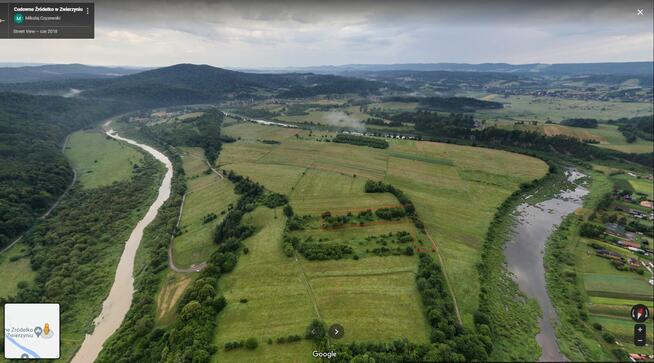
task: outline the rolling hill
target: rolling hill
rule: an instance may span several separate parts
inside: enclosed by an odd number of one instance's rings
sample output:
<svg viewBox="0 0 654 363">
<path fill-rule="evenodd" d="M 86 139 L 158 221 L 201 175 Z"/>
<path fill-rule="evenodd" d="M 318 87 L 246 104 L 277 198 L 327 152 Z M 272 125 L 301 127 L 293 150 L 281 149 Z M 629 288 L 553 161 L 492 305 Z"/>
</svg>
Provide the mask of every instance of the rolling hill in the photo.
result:
<svg viewBox="0 0 654 363">
<path fill-rule="evenodd" d="M 141 71 L 143 69 L 131 68 L 113 67 L 91 66 L 79 64 L 48 64 L 50 65 L 7 67 L 0 67 L 0 83 L 19 83 L 61 80 L 80 79 L 107 78 L 111 78 L 131 74 Z"/>
<path fill-rule="evenodd" d="M 36 94 L 64 94 L 73 89 L 80 91 L 79 96 L 85 98 L 100 98 L 124 102 L 136 107 L 154 107 L 163 105 L 208 103 L 228 99 L 258 99 L 264 97 L 303 98 L 321 95 L 340 94 L 358 94 L 362 95 L 377 94 L 384 88 L 401 90 L 404 88 L 385 82 L 331 75 L 318 75 L 309 73 L 265 74 L 239 72 L 205 65 L 180 64 L 117 77 L 101 79 L 78 79 L 6 84 L 0 86 L 0 90 Z"/>
</svg>

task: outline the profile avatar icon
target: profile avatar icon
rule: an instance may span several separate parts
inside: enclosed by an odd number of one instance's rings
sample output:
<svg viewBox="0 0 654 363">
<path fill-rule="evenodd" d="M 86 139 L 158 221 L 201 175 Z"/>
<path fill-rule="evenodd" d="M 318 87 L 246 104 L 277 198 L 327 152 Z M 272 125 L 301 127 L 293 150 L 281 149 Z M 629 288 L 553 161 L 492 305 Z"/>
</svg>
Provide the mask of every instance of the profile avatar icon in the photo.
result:
<svg viewBox="0 0 654 363">
<path fill-rule="evenodd" d="M 23 23 L 25 19 L 24 15 L 21 13 L 16 13 L 13 18 L 15 24 L 19 24 L 19 25 Z"/>
</svg>

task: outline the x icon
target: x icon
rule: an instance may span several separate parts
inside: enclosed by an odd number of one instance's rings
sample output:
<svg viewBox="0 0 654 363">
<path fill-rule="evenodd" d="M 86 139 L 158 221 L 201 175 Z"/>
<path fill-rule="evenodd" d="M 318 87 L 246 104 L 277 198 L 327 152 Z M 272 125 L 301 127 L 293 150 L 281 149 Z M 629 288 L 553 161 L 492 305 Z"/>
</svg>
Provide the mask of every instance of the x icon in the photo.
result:
<svg viewBox="0 0 654 363">
<path fill-rule="evenodd" d="M 637 9 L 637 15 L 644 15 L 644 9 Z"/>
</svg>

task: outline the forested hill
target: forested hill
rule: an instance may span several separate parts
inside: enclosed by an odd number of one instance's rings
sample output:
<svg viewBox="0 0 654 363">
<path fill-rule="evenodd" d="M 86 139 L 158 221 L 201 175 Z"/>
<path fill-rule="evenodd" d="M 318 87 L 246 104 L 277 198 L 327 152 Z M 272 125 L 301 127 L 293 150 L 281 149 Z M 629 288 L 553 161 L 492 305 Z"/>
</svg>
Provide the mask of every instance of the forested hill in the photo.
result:
<svg viewBox="0 0 654 363">
<path fill-rule="evenodd" d="M 389 83 L 331 75 L 301 74 L 269 74 L 247 73 L 227 70 L 206 65 L 180 64 L 109 79 L 85 79 L 0 85 L 0 90 L 30 93 L 41 93 L 45 92 L 62 94 L 72 89 L 81 90 L 80 97 L 107 99 L 128 103 L 137 108 L 142 108 L 186 104 L 210 103 L 227 99 L 248 99 L 266 97 L 299 98 L 337 94 L 357 94 L 362 95 L 379 94 L 381 90 L 387 88 L 400 90 L 404 88 Z"/>
<path fill-rule="evenodd" d="M 33 224 L 38 215 L 43 214 L 65 189 L 72 178 L 72 172 L 61 150 L 65 137 L 72 131 L 86 127 L 122 110 L 119 106 L 108 102 L 88 101 L 49 96 L 33 96 L 11 93 L 0 93 L 0 248 L 18 236 Z"/>
<path fill-rule="evenodd" d="M 141 70 L 137 69 L 114 67 L 90 66 L 79 64 L 47 64 L 49 65 L 31 66 L 7 67 L 0 67 L 0 83 L 15 83 L 32 82 L 56 80 L 105 78 L 110 78 L 135 73 Z"/>
<path fill-rule="evenodd" d="M 134 102 L 149 106 L 188 103 L 203 103 L 232 98 L 258 98 L 261 93 L 273 96 L 292 98 L 301 98 L 319 95 L 353 93 L 365 95 L 378 93 L 381 88 L 388 87 L 385 83 L 328 75 L 300 74 L 261 74 L 232 71 L 204 65 L 180 64 L 173 66 L 157 69 L 106 81 L 106 85 L 86 91 L 84 96 L 106 98 Z"/>
</svg>

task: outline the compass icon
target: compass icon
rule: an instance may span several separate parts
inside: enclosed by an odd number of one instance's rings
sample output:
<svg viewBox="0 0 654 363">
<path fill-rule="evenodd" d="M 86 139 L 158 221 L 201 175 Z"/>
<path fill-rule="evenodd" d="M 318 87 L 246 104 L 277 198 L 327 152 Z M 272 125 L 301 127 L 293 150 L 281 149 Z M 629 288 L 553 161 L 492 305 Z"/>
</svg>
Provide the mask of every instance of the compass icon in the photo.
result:
<svg viewBox="0 0 654 363">
<path fill-rule="evenodd" d="M 649 316 L 649 310 L 646 305 L 641 304 L 637 304 L 632 307 L 631 312 L 631 316 L 633 320 L 639 323 L 641 323 L 647 320 Z"/>
</svg>

